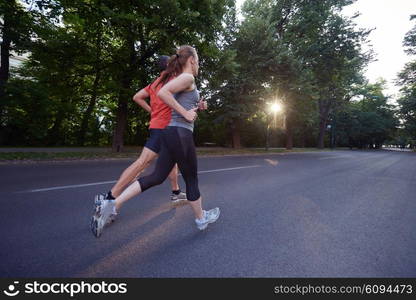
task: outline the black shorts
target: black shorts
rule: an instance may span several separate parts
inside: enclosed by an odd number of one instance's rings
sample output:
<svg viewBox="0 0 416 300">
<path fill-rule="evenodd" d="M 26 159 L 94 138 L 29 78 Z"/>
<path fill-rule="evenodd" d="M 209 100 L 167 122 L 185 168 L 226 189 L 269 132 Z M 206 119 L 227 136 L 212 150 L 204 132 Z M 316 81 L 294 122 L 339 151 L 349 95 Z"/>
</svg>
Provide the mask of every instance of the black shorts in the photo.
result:
<svg viewBox="0 0 416 300">
<path fill-rule="evenodd" d="M 146 142 L 147 143 L 143 146 L 149 149 L 158 154 L 160 152 L 162 140 L 162 135 L 163 129 L 150 129 L 150 135 Z"/>
</svg>

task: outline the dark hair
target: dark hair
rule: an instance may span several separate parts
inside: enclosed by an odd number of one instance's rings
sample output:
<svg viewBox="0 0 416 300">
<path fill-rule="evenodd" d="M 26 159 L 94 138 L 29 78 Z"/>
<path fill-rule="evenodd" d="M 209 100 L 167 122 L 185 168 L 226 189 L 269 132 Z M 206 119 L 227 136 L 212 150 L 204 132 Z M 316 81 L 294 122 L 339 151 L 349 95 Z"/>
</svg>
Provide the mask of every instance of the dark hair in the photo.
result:
<svg viewBox="0 0 416 300">
<path fill-rule="evenodd" d="M 159 57 L 158 61 L 158 65 L 159 71 L 163 71 L 166 70 L 168 64 L 169 56 L 165 55 L 163 55 Z"/>
<path fill-rule="evenodd" d="M 175 54 L 170 57 L 166 70 L 163 72 L 157 85 L 162 84 L 162 86 L 167 83 L 170 78 L 177 76 L 183 72 L 183 69 L 189 57 L 193 56 L 194 58 L 196 55 L 196 51 L 192 46 L 184 45 L 179 47 Z"/>
</svg>

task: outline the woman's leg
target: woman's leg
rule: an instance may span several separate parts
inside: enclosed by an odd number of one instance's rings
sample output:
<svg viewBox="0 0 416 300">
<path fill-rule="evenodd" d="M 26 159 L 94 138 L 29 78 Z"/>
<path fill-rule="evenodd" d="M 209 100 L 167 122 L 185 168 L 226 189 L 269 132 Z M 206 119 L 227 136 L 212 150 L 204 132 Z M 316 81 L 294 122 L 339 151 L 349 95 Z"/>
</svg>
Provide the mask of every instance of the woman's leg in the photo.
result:
<svg viewBox="0 0 416 300">
<path fill-rule="evenodd" d="M 202 198 L 201 196 L 198 200 L 194 201 L 189 201 L 189 205 L 190 204 L 192 208 L 196 219 L 202 219 L 204 215 L 203 216 L 202 202 Z"/>
<path fill-rule="evenodd" d="M 165 132 L 163 136 L 167 146 L 174 155 L 174 159 L 177 163 L 185 182 L 186 186 L 187 197 L 192 208 L 196 219 L 202 219 L 204 215 L 202 207 L 202 200 L 198 186 L 197 161 L 196 152 L 192 132 L 187 129 L 179 127 L 169 127 Z"/>
<path fill-rule="evenodd" d="M 203 230 L 211 223 L 215 222 L 219 218 L 220 210 L 218 207 L 206 211 L 202 209 L 202 198 L 200 194 L 198 183 L 197 162 L 196 152 L 192 132 L 187 129 L 179 127 L 172 127 L 172 131 L 167 131 L 168 135 L 164 134 L 164 138 L 168 139 L 173 138 L 178 142 L 171 141 L 168 145 L 168 147 L 176 146 L 173 148 L 169 148 L 174 155 L 174 158 L 177 163 L 186 184 L 187 197 L 195 215 L 195 221 L 198 229 Z"/>
<path fill-rule="evenodd" d="M 203 218 L 202 199 L 199 189 L 197 170 L 197 161 L 196 152 L 193 139 L 192 132 L 190 135 L 186 132 L 180 132 L 179 135 L 181 136 L 182 146 L 182 151 L 178 152 L 176 159 L 178 162 L 178 166 L 184 179 L 186 185 L 187 197 L 192 208 L 196 219 L 200 219 Z M 182 127 L 178 130 L 181 131 Z M 182 129 L 188 131 L 188 129 Z"/>
</svg>

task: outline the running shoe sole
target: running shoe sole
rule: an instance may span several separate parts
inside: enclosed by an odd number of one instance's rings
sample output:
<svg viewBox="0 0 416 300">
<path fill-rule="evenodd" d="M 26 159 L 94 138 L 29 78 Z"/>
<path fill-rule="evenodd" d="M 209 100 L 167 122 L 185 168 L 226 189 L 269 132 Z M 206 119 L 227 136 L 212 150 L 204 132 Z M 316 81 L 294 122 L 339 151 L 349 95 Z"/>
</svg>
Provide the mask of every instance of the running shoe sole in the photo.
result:
<svg viewBox="0 0 416 300">
<path fill-rule="evenodd" d="M 180 199 L 176 200 L 171 200 L 171 204 L 173 208 L 179 207 L 187 205 L 189 201 L 185 199 Z"/>
<path fill-rule="evenodd" d="M 95 216 L 92 216 L 90 225 L 91 227 L 92 233 L 93 233 L 96 238 L 97 236 L 97 238 L 101 236 L 102 231 L 100 229 L 99 231 L 98 221 Z"/>
<path fill-rule="evenodd" d="M 102 229 L 100 230 L 98 225 L 98 221 L 101 214 L 101 201 L 104 200 L 105 196 L 101 194 L 99 194 L 95 196 L 94 201 L 94 210 L 92 218 L 91 216 L 90 226 L 91 230 L 95 237 L 100 237 L 102 233 Z"/>
</svg>

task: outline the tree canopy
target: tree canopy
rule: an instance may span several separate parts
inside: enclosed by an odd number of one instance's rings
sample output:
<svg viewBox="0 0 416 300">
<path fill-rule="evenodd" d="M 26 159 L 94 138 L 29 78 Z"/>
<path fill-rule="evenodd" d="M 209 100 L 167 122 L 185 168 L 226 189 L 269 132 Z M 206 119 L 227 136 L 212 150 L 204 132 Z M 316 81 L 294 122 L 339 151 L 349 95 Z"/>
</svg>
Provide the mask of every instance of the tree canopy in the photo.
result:
<svg viewBox="0 0 416 300">
<path fill-rule="evenodd" d="M 403 86 L 398 108 L 393 107 L 383 93 L 383 82 L 369 84 L 364 77 L 363 71 L 372 58 L 372 54 L 363 50 L 370 31 L 356 27 L 353 18 L 346 17 L 340 11 L 353 0 L 248 0 L 243 4 L 240 18 L 234 0 L 123 1 L 105 0 L 11 0 L 0 4 L 1 53 L 0 106 L 1 145 L 112 145 L 114 151 L 122 151 L 124 145 L 142 145 L 146 140 L 149 115 L 131 100 L 136 91 L 150 83 L 158 74 L 156 62 L 159 55 L 171 55 L 179 45 L 188 44 L 196 48 L 200 57 L 201 70 L 197 84 L 210 105 L 208 112 L 200 115 L 195 132 L 196 144 L 211 143 L 223 146 L 264 146 L 270 136 L 271 145 L 288 147 L 321 147 L 338 145 L 356 147 L 379 147 L 404 131 L 409 139 L 415 139 L 416 62 L 408 63 L 397 81 Z M 403 45 L 410 56 L 416 53 L 416 29 L 414 28 L 405 36 Z M 9 61 L 12 53 L 25 53 L 29 56 L 20 68 L 10 70 Z M 269 110 L 270 104 L 279 102 L 284 111 L 273 115 Z M 269 136 L 270 125 L 274 128 Z"/>
</svg>

